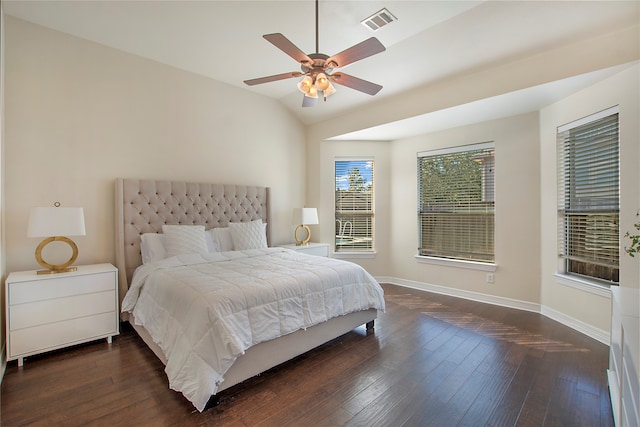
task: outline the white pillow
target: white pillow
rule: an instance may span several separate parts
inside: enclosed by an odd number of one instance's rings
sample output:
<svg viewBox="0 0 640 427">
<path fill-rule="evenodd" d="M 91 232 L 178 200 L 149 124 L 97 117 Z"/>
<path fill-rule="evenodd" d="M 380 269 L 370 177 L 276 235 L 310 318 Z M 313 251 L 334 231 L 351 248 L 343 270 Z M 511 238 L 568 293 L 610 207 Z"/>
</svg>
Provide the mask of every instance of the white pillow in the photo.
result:
<svg viewBox="0 0 640 427">
<path fill-rule="evenodd" d="M 211 236 L 213 242 L 216 246 L 217 250 L 222 252 L 227 251 L 233 251 L 234 247 L 230 229 L 226 227 L 222 228 L 215 228 L 208 230 L 208 234 Z"/>
<path fill-rule="evenodd" d="M 260 220 L 243 223 L 229 223 L 229 227 L 233 241 L 234 249 L 237 250 L 241 250 L 267 248 L 266 231 L 266 225 Z"/>
<path fill-rule="evenodd" d="M 174 256 L 182 254 L 199 253 L 205 254 L 209 252 L 207 247 L 204 226 L 198 225 L 163 225 L 162 229 L 165 236 L 165 244 L 168 256 Z"/>
<path fill-rule="evenodd" d="M 219 252 L 218 246 L 213 239 L 212 235 L 210 233 L 206 232 L 205 233 L 205 238 L 208 252 L 211 253 Z"/>
<path fill-rule="evenodd" d="M 141 252 L 143 265 L 144 264 L 164 259 L 168 257 L 164 242 L 165 237 L 163 234 L 155 233 L 145 233 L 140 236 L 141 240 Z"/>
</svg>

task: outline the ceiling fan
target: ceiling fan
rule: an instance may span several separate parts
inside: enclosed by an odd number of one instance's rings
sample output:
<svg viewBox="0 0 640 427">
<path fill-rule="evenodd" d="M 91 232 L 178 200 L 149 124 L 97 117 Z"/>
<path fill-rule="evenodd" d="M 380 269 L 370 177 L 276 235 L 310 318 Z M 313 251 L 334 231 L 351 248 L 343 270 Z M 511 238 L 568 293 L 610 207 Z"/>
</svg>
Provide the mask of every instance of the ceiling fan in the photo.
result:
<svg viewBox="0 0 640 427">
<path fill-rule="evenodd" d="M 262 35 L 265 39 L 301 64 L 301 72 L 296 71 L 253 79 L 245 80 L 244 83 L 251 86 L 291 78 L 304 76 L 297 86 L 303 94 L 303 107 L 310 107 L 316 105 L 319 91 L 325 99 L 336 91 L 331 82 L 351 88 L 370 95 L 376 95 L 383 87 L 379 85 L 341 72 L 334 72 L 334 70 L 386 50 L 383 44 L 374 37 L 372 37 L 330 57 L 325 54 L 319 52 L 318 31 L 318 0 L 315 3 L 316 27 L 316 53 L 307 54 L 303 52 L 282 34 L 278 33 Z"/>
</svg>

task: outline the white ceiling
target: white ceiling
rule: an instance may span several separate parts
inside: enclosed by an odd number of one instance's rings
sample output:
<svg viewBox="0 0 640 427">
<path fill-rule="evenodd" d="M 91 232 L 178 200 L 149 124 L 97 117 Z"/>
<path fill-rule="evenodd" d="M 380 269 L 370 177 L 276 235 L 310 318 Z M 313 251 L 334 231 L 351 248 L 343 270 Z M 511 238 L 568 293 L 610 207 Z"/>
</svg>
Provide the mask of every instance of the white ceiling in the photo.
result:
<svg viewBox="0 0 640 427">
<path fill-rule="evenodd" d="M 263 34 L 280 32 L 305 52 L 312 53 L 315 49 L 315 5 L 313 0 L 259 1 L 146 1 L 130 0 L 108 1 L 23 1 L 3 1 L 6 14 L 214 79 L 279 100 L 305 124 L 313 124 L 339 116 L 361 107 L 367 102 L 376 101 L 429 84 L 448 76 L 471 72 L 495 64 L 528 56 L 552 47 L 637 24 L 640 19 L 640 1 L 401 1 L 319 0 L 319 51 L 330 56 L 374 35 L 386 46 L 387 51 L 344 67 L 346 73 L 382 85 L 383 89 L 374 97 L 337 85 L 338 92 L 314 108 L 301 108 L 302 95 L 296 88 L 297 78 L 248 87 L 242 80 L 300 70 L 294 60 L 262 38 Z M 459 111 L 486 111 L 487 103 L 513 112 L 515 107 L 536 109 L 603 77 L 606 73 L 592 74 L 460 107 Z M 359 22 L 385 7 L 398 19 L 374 33 Z M 376 129 L 377 139 L 396 139 L 399 129 L 421 129 L 419 117 L 403 123 Z M 348 136 L 352 139 L 368 139 L 369 135 L 361 132 Z M 446 116 L 451 110 L 434 113 Z"/>
<path fill-rule="evenodd" d="M 632 64 L 625 64 L 521 90 L 468 103 L 418 116 L 413 117 L 329 138 L 329 140 L 380 141 L 390 141 L 452 128 L 536 111 L 607 77 L 618 73 Z"/>
</svg>

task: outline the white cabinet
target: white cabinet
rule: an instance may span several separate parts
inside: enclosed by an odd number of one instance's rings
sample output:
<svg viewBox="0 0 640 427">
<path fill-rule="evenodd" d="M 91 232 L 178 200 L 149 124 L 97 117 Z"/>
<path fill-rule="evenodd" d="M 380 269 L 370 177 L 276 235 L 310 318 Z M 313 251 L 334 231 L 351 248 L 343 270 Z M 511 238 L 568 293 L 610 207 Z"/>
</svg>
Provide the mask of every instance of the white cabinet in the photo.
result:
<svg viewBox="0 0 640 427">
<path fill-rule="evenodd" d="M 640 349 L 640 317 L 638 317 L 638 294 L 619 286 L 611 286 L 612 300 L 612 320 L 610 354 L 608 376 L 610 394 L 615 424 L 621 427 L 635 427 L 640 425 L 640 372 L 638 368 L 638 353 Z M 629 297 L 625 299 L 622 292 L 629 292 Z"/>
<path fill-rule="evenodd" d="M 317 243 L 311 242 L 306 245 L 301 245 L 291 244 L 283 245 L 279 246 L 282 247 L 298 251 L 307 254 L 319 256 L 328 257 L 329 253 L 329 245 L 325 243 Z"/>
<path fill-rule="evenodd" d="M 111 338 L 119 333 L 117 270 L 112 264 L 79 266 L 76 272 L 40 275 L 35 270 L 10 273 L 6 281 L 6 344 L 8 361 L 18 359 L 18 365 L 22 366 L 24 357 L 89 341 L 105 338 L 111 343 Z"/>
</svg>

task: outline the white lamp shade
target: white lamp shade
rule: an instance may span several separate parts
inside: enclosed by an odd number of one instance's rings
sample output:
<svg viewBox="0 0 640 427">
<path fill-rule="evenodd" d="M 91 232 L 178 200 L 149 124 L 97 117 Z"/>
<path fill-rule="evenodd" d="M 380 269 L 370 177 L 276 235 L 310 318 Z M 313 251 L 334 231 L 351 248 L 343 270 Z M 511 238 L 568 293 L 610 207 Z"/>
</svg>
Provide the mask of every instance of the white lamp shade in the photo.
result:
<svg viewBox="0 0 640 427">
<path fill-rule="evenodd" d="M 29 237 L 75 236 L 82 236 L 86 234 L 85 230 L 84 215 L 83 208 L 73 207 L 32 207 L 30 211 L 27 235 Z"/>
<path fill-rule="evenodd" d="M 304 95 L 307 96 L 307 97 L 317 99 L 318 97 L 318 91 L 316 87 L 314 86 L 313 86 L 309 88 L 309 91 Z"/>
<path fill-rule="evenodd" d="M 315 84 L 315 88 L 316 86 L 317 90 L 323 91 L 327 89 L 331 83 L 329 81 L 327 77 L 324 73 L 319 73 L 316 77 Z"/>
<path fill-rule="evenodd" d="M 292 225 L 298 225 L 300 224 L 305 225 L 312 225 L 319 224 L 318 219 L 317 208 L 293 208 L 293 214 Z"/>
<path fill-rule="evenodd" d="M 309 76 L 305 76 L 297 85 L 298 89 L 304 94 L 308 94 L 310 89 L 313 85 L 313 81 L 311 77 Z"/>
<path fill-rule="evenodd" d="M 324 97 L 327 97 L 335 93 L 336 91 L 335 87 L 330 83 L 329 82 L 328 86 L 323 92 Z"/>
</svg>

